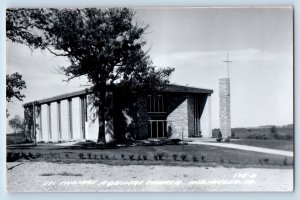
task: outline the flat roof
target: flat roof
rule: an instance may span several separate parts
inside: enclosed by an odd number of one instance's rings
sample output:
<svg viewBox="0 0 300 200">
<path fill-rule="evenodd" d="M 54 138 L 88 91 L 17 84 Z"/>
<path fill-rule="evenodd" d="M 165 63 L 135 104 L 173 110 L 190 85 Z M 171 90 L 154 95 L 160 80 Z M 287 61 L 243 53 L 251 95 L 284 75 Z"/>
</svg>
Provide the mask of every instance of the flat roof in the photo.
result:
<svg viewBox="0 0 300 200">
<path fill-rule="evenodd" d="M 23 107 L 29 106 L 33 104 L 48 104 L 54 102 L 56 102 L 78 97 L 89 94 L 93 93 L 93 91 L 91 88 L 88 88 L 78 91 L 55 96 L 49 98 L 45 98 L 40 100 L 29 102 L 23 104 Z M 213 90 L 200 88 L 185 86 L 178 85 L 174 84 L 170 84 L 166 87 L 165 92 L 190 93 L 200 93 L 209 94 L 213 93 Z"/>
</svg>

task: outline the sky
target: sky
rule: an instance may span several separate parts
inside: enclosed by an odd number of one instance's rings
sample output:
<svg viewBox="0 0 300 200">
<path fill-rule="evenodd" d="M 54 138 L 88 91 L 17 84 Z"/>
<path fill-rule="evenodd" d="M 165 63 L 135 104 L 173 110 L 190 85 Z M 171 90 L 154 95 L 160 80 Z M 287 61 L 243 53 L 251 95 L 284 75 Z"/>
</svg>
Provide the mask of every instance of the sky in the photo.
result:
<svg viewBox="0 0 300 200">
<path fill-rule="evenodd" d="M 293 13 L 291 8 L 175 8 L 136 8 L 136 15 L 134 19 L 150 25 L 144 38 L 147 42 L 145 49 L 150 48 L 149 54 L 155 66 L 162 67 L 171 67 L 176 68 L 170 79 L 172 83 L 210 89 L 214 91 L 212 95 L 212 128 L 219 128 L 219 99 L 218 80 L 227 76 L 226 67 L 226 54 L 229 53 L 230 64 L 231 100 L 231 109 L 232 127 L 250 127 L 266 125 L 283 125 L 293 123 Z M 57 72 L 57 67 L 68 65 L 68 59 L 60 57 L 56 57 L 48 52 L 39 50 L 31 51 L 28 47 L 18 44 L 14 44 L 7 40 L 7 73 L 20 72 L 27 84 L 27 89 L 23 91 L 26 96 L 23 102 L 15 101 L 6 105 L 11 115 L 23 115 L 22 103 L 83 89 L 86 80 L 84 77 L 72 81 L 68 83 L 64 81 L 65 77 Z"/>
</svg>

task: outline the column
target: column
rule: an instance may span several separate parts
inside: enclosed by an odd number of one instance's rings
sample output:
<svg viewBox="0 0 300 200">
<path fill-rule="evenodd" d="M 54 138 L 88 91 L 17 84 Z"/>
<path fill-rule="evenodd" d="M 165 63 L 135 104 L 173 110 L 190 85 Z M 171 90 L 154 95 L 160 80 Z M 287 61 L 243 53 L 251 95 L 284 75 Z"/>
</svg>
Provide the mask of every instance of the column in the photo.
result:
<svg viewBox="0 0 300 200">
<path fill-rule="evenodd" d="M 61 102 L 59 101 L 57 101 L 57 120 L 58 136 L 58 141 L 61 141 L 62 139 L 62 135 L 61 120 Z"/>
<path fill-rule="evenodd" d="M 79 107 L 80 111 L 79 110 L 80 116 L 80 127 L 81 139 L 86 139 L 85 130 L 86 114 L 86 107 L 85 102 L 86 104 L 86 98 L 85 96 L 81 96 L 80 99 L 80 103 Z"/>
<path fill-rule="evenodd" d="M 36 137 L 36 114 L 35 105 L 33 102 L 32 106 L 32 110 L 33 122 L 33 136 L 34 144 L 36 144 L 36 140 L 37 142 Z"/>
<path fill-rule="evenodd" d="M 72 98 L 68 99 L 68 120 L 69 118 L 68 125 L 68 132 L 69 140 L 72 140 L 73 138 L 73 134 L 72 119 L 72 99 L 70 99 Z"/>
<path fill-rule="evenodd" d="M 43 106 L 39 105 L 39 113 L 40 111 L 39 116 L 39 137 L 41 141 L 43 139 L 42 130 L 42 107 Z"/>
<path fill-rule="evenodd" d="M 51 121 L 51 105 L 49 102 L 47 105 L 47 115 L 48 113 L 47 117 L 48 115 L 47 121 L 48 119 L 48 140 L 52 140 L 52 136 Z"/>
</svg>

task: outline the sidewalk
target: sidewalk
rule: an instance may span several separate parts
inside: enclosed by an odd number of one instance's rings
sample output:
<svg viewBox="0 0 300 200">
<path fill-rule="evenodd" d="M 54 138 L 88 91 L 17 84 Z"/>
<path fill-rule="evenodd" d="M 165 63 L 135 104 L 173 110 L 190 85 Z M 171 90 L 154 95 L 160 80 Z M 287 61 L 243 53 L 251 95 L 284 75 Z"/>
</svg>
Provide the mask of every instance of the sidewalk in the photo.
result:
<svg viewBox="0 0 300 200">
<path fill-rule="evenodd" d="M 192 144 L 207 145 L 216 146 L 220 147 L 237 149 L 242 150 L 258 152 L 263 153 L 279 155 L 283 156 L 292 157 L 293 157 L 293 152 L 291 151 L 278 150 L 266 148 L 258 147 L 243 145 L 228 143 L 223 143 L 225 142 L 219 143 L 208 142 L 202 141 L 193 141 L 188 143 Z"/>
</svg>

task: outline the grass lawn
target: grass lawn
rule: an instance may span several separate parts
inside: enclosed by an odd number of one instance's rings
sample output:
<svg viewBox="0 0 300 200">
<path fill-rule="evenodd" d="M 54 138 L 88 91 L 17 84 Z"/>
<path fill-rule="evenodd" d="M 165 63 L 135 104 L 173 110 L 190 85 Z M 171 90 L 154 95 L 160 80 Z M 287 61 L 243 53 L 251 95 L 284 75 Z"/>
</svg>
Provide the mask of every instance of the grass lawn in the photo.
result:
<svg viewBox="0 0 300 200">
<path fill-rule="evenodd" d="M 230 141 L 231 143 L 244 145 L 260 147 L 274 149 L 280 150 L 293 151 L 293 140 L 273 140 L 269 139 L 265 140 L 249 139 L 242 139 L 238 140 L 232 140 Z"/>
<path fill-rule="evenodd" d="M 232 149 L 205 145 L 194 145 L 190 144 L 183 147 L 179 145 L 149 146 L 129 146 L 106 149 L 75 147 L 66 147 L 49 144 L 40 144 L 36 146 L 28 146 L 27 148 L 15 146 L 15 147 L 7 147 L 7 153 L 11 155 L 11 153 L 23 153 L 21 159 L 27 159 L 31 161 L 67 162 L 66 163 L 76 162 L 95 163 L 102 163 L 114 165 L 128 165 L 132 164 L 149 165 L 162 165 L 197 166 L 214 166 L 237 167 L 251 167 L 284 168 L 293 168 L 293 158 L 282 156 Z"/>
</svg>

